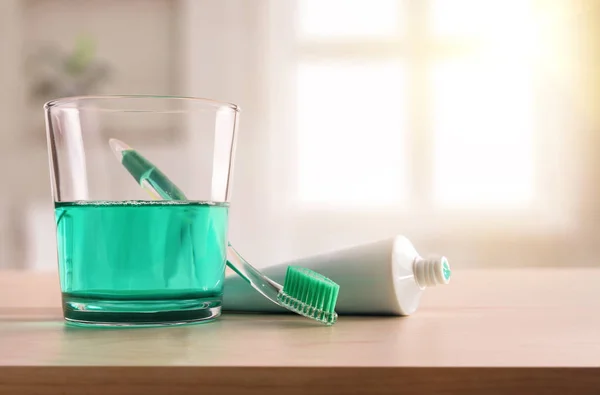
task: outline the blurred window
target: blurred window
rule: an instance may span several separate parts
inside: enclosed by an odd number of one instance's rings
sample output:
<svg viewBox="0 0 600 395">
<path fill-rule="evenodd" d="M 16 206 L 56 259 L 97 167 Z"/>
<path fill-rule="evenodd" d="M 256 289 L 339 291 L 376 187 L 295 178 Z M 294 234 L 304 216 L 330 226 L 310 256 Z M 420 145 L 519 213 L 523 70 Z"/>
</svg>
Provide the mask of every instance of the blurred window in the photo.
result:
<svg viewBox="0 0 600 395">
<path fill-rule="evenodd" d="M 531 56 L 535 35 L 531 4 L 526 0 L 432 0 L 428 1 L 394 0 L 298 0 L 296 12 L 297 58 L 295 76 L 296 140 L 296 198 L 299 205 L 332 204 L 343 206 L 404 206 L 411 200 L 430 208 L 528 208 L 535 204 L 540 192 L 536 190 L 536 124 Z"/>
</svg>

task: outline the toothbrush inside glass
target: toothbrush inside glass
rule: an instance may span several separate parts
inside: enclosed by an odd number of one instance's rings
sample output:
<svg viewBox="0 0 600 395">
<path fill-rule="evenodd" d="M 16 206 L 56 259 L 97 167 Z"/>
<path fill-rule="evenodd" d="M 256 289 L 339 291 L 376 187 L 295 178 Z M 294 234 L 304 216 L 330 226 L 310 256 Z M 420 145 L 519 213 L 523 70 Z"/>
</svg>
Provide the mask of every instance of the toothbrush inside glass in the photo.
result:
<svg viewBox="0 0 600 395">
<path fill-rule="evenodd" d="M 155 166 L 149 161 L 125 143 L 117 139 L 111 138 L 108 143 L 116 157 L 129 172 L 143 189 L 147 191 L 153 199 L 160 200 L 188 200 L 184 193 L 172 182 Z"/>
<path fill-rule="evenodd" d="M 251 265 L 227 242 L 227 265 L 251 285 L 255 290 L 274 303 L 296 313 L 328 325 L 335 323 L 337 319 L 337 314 L 334 310 L 339 290 L 339 285 L 315 272 L 303 268 L 289 267 L 283 286 L 270 279 Z M 110 139 L 109 144 L 116 157 L 134 178 L 139 185 L 143 188 L 155 199 L 170 200 L 188 200 L 185 195 L 169 178 L 147 159 L 122 141 L 115 139 Z"/>
</svg>

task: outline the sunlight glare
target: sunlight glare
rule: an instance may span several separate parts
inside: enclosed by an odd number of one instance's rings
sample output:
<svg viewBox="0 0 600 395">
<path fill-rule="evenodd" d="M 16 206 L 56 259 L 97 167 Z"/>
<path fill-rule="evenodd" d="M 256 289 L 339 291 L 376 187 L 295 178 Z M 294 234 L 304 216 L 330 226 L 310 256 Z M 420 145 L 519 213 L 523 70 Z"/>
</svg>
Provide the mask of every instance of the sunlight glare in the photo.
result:
<svg viewBox="0 0 600 395">
<path fill-rule="evenodd" d="M 398 31 L 399 9 L 399 0 L 394 0 L 299 0 L 299 8 L 298 8 L 300 35 L 304 36 L 321 38 L 328 37 L 358 37 L 373 36 L 377 37 L 394 35 Z"/>
<path fill-rule="evenodd" d="M 298 127 L 297 142 L 298 151 L 297 166 L 299 197 L 305 203 L 331 203 L 343 205 L 365 204 L 369 205 L 388 204 L 402 200 L 405 191 L 404 119 L 405 100 L 404 77 L 401 64 L 394 61 L 382 62 L 318 62 L 301 64 L 298 71 L 297 88 L 297 123 Z"/>
<path fill-rule="evenodd" d="M 443 206 L 463 207 L 486 206 L 525 206 L 531 203 L 534 191 L 533 118 L 532 78 L 528 68 L 518 63 L 509 64 L 498 59 L 486 60 L 477 58 L 472 60 L 450 61 L 435 66 L 433 74 L 434 98 L 435 159 L 434 164 L 434 200 Z"/>
</svg>

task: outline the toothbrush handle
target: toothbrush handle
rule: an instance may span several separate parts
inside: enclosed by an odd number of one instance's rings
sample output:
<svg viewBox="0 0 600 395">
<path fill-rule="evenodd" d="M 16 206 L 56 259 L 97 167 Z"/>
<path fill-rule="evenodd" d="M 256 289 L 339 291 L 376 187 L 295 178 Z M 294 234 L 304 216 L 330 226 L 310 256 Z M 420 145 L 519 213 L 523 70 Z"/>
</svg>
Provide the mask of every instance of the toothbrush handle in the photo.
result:
<svg viewBox="0 0 600 395">
<path fill-rule="evenodd" d="M 277 299 L 279 293 L 283 287 L 279 284 L 269 279 L 251 265 L 228 243 L 227 250 L 227 265 L 234 271 L 250 284 L 253 288 L 275 304 L 280 305 Z"/>
</svg>

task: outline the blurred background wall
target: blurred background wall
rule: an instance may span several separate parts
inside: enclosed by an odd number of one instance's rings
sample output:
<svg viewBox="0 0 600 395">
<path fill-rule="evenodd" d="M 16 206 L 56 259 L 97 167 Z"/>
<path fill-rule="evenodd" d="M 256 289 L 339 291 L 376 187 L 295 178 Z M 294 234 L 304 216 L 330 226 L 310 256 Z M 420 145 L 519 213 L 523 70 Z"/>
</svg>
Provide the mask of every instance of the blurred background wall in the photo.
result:
<svg viewBox="0 0 600 395">
<path fill-rule="evenodd" d="M 257 267 L 347 245 L 405 233 L 422 253 L 446 253 L 456 267 L 581 266 L 599 265 L 596 255 L 600 249 L 600 106 L 600 31 L 600 0 L 534 0 L 254 0 L 4 0 L 0 2 L 0 177 L 3 181 L 0 199 L 0 269 L 56 270 L 54 222 L 50 193 L 42 103 L 58 96 L 90 94 L 148 94 L 198 96 L 233 102 L 242 107 L 232 200 L 230 239 Z M 169 136 L 156 125 L 136 125 L 146 133 L 139 143 L 150 156 L 174 152 L 186 142 Z"/>
</svg>

